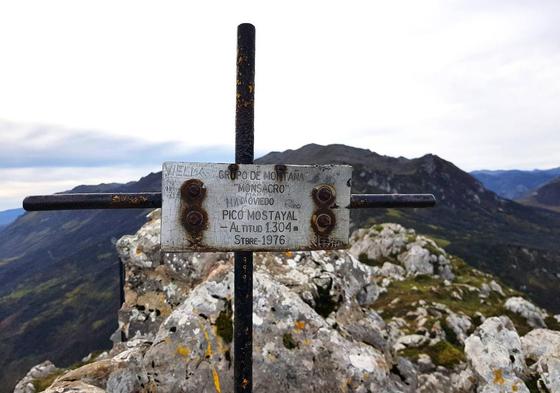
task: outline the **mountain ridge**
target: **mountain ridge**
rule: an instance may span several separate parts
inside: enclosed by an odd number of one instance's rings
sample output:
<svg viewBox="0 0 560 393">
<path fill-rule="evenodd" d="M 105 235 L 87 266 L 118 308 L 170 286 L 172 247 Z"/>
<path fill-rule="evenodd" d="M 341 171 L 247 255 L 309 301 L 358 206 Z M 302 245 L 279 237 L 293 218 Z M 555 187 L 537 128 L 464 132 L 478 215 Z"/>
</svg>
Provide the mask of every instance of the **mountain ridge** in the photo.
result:
<svg viewBox="0 0 560 393">
<path fill-rule="evenodd" d="M 530 192 L 535 190 L 555 177 L 560 176 L 560 167 L 541 170 L 542 169 L 527 170 L 476 170 L 469 173 L 479 180 L 489 189 L 495 192 L 499 195 L 506 198 L 514 200 L 526 197 Z"/>
<path fill-rule="evenodd" d="M 0 230 L 13 222 L 20 216 L 26 212 L 21 208 L 15 208 L 13 209 L 9 209 L 2 211 L 0 211 Z"/>
<path fill-rule="evenodd" d="M 548 209 L 560 213 L 560 176 L 551 180 L 530 193 L 525 197 L 518 200 L 519 202 L 528 205 Z"/>
</svg>

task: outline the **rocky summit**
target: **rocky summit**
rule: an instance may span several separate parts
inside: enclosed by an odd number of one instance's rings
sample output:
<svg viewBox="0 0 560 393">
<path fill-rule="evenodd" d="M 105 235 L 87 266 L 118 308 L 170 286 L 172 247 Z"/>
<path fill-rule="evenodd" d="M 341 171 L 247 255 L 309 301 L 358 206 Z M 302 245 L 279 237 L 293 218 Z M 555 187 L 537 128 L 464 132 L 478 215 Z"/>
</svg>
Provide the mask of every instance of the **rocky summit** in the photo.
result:
<svg viewBox="0 0 560 393">
<path fill-rule="evenodd" d="M 560 336 L 558 316 L 551 315 L 493 277 L 470 267 L 460 259 L 448 253 L 433 240 L 396 224 L 380 224 L 353 232 L 349 251 L 257 253 L 255 257 L 253 375 L 256 392 L 560 392 Z M 232 255 L 227 253 L 163 254 L 159 246 L 160 218 L 157 210 L 149 214 L 149 220 L 135 235 L 122 237 L 116 244 L 126 270 L 125 301 L 119 312 L 119 327 L 112 337 L 114 344 L 110 351 L 93 353 L 74 366 L 62 369 L 47 361 L 32 368 L 16 387 L 16 393 L 55 392 L 232 392 L 233 282 Z"/>
</svg>

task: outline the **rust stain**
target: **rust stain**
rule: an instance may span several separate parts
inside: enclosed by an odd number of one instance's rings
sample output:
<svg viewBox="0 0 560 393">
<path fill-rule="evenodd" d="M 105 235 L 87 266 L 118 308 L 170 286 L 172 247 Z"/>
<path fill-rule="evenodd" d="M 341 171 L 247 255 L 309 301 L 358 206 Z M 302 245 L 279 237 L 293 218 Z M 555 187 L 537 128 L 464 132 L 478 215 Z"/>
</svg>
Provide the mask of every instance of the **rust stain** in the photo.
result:
<svg viewBox="0 0 560 393">
<path fill-rule="evenodd" d="M 230 173 L 230 178 L 231 180 L 235 180 L 237 175 L 237 173 L 239 170 L 239 165 L 234 163 L 235 164 L 232 164 L 228 165 L 228 169 Z"/>
<path fill-rule="evenodd" d="M 208 216 L 206 211 L 204 208 L 197 206 L 192 207 L 188 206 L 183 210 L 181 217 L 181 223 L 182 225 L 192 237 L 195 242 L 199 242 L 202 237 L 202 232 L 207 229 L 208 225 Z"/>
<path fill-rule="evenodd" d="M 298 330 L 303 330 L 305 327 L 305 322 L 303 321 L 296 321 L 295 324 L 295 328 Z"/>
<path fill-rule="evenodd" d="M 181 184 L 180 190 L 181 198 L 188 203 L 199 204 L 205 198 L 206 194 L 206 189 L 204 184 L 201 180 L 197 179 L 190 179 Z"/>
<path fill-rule="evenodd" d="M 328 184 L 322 184 L 313 188 L 312 193 L 312 197 L 315 203 L 320 207 L 330 207 L 336 200 L 336 190 L 332 185 Z"/>
<path fill-rule="evenodd" d="M 282 181 L 285 179 L 287 171 L 287 166 L 283 164 L 276 164 L 274 168 L 277 177 L 277 181 Z"/>
<path fill-rule="evenodd" d="M 505 382 L 505 380 L 503 376 L 503 371 L 502 369 L 498 369 L 494 371 L 494 378 L 493 382 L 496 384 L 503 385 Z"/>
<path fill-rule="evenodd" d="M 330 234 L 336 226 L 336 217 L 331 209 L 325 208 L 320 208 L 314 211 L 311 218 L 311 226 L 315 234 L 319 237 L 324 237 Z M 326 249 L 323 244 L 320 244 L 321 248 Z M 326 216 L 326 220 L 324 219 Z"/>
<path fill-rule="evenodd" d="M 249 382 L 247 379 L 248 378 L 243 378 L 242 383 L 242 388 L 244 389 L 248 386 Z"/>
<path fill-rule="evenodd" d="M 190 238 L 188 240 L 193 248 L 200 246 L 203 238 L 203 232 L 208 228 L 208 217 L 206 211 L 201 205 L 206 196 L 206 189 L 204 183 L 198 179 L 189 179 L 182 184 L 180 188 L 181 202 L 181 211 L 180 220 L 181 224 L 188 234 Z"/>
<path fill-rule="evenodd" d="M 113 195 L 111 198 L 111 203 L 116 204 L 122 203 L 139 204 L 147 201 L 148 199 L 147 197 L 141 196 L 129 196 L 117 195 Z"/>
</svg>

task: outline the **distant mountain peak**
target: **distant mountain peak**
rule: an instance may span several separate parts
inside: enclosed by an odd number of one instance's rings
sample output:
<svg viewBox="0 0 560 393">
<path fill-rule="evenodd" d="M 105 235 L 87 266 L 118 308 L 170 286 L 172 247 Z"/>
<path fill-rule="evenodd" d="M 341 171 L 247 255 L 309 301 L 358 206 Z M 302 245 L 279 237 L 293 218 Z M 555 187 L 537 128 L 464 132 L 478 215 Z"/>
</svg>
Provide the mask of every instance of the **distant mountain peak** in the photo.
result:
<svg viewBox="0 0 560 393">
<path fill-rule="evenodd" d="M 520 200 L 520 202 L 528 205 L 546 208 L 551 210 L 560 212 L 560 176 L 559 176 L 546 183 L 540 187 L 530 193 L 527 197 Z"/>
<path fill-rule="evenodd" d="M 514 200 L 525 198 L 533 191 L 547 183 L 547 182 L 560 175 L 560 167 L 542 170 L 541 169 L 527 170 L 477 170 L 470 173 L 485 185 L 485 187 L 495 192 L 502 197 Z"/>
</svg>

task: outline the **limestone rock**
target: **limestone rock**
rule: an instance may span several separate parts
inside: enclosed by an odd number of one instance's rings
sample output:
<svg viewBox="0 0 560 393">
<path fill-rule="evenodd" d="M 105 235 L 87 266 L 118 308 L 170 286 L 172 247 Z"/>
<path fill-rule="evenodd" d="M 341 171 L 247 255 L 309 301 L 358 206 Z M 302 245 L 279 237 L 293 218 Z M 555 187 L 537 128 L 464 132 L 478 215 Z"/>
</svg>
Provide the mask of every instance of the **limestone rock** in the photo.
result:
<svg viewBox="0 0 560 393">
<path fill-rule="evenodd" d="M 105 393 L 106 391 L 96 386 L 90 385 L 81 381 L 68 381 L 60 383 L 56 387 L 52 386 L 44 391 L 46 393 Z"/>
<path fill-rule="evenodd" d="M 399 337 L 394 345 L 394 350 L 395 352 L 406 348 L 410 348 L 419 347 L 428 342 L 429 338 L 423 335 L 415 334 L 406 335 Z"/>
<path fill-rule="evenodd" d="M 35 393 L 36 390 L 33 384 L 34 381 L 46 378 L 58 372 L 58 370 L 53 363 L 47 360 L 31 368 L 24 378 L 18 382 L 14 389 L 14 393 Z"/>
<path fill-rule="evenodd" d="M 428 373 L 434 370 L 435 369 L 435 365 L 433 364 L 432 360 L 429 355 L 421 353 L 418 357 L 417 363 L 418 365 L 419 371 L 423 373 Z"/>
<path fill-rule="evenodd" d="M 508 298 L 505 304 L 506 309 L 518 314 L 525 318 L 530 326 L 534 328 L 541 328 L 546 327 L 545 321 L 544 321 L 547 316 L 547 313 L 532 303 L 523 298 L 519 297 L 512 297 Z"/>
<path fill-rule="evenodd" d="M 540 377 L 540 382 L 545 385 L 548 390 L 553 393 L 560 393 L 560 332 L 546 329 L 536 329 L 526 334 L 521 340 L 525 356 L 536 363 L 533 367 Z"/>
<path fill-rule="evenodd" d="M 415 274 L 434 274 L 434 268 L 430 260 L 430 252 L 426 249 L 418 245 L 412 245 L 409 250 L 399 257 L 399 259 L 402 263 L 408 273 Z"/>
<path fill-rule="evenodd" d="M 381 268 L 378 272 L 381 276 L 389 277 L 390 278 L 394 280 L 403 280 L 406 273 L 406 270 L 402 267 L 398 265 L 389 262 L 385 262 Z"/>
<path fill-rule="evenodd" d="M 145 352 L 151 343 L 141 340 L 133 340 L 121 346 L 113 356 L 105 358 L 99 359 L 75 369 L 69 371 L 58 377 L 50 387 L 48 391 L 57 392 L 71 392 L 76 391 L 93 392 L 103 391 L 116 392 L 134 392 L 141 391 L 144 372 L 141 364 Z M 72 384 L 76 381 L 79 381 L 85 384 L 84 386 L 76 386 Z"/>
<path fill-rule="evenodd" d="M 407 231 L 405 228 L 397 224 L 386 224 L 370 229 L 360 229 L 353 233 L 351 239 L 353 243 L 350 252 L 354 255 L 358 255 L 365 254 L 368 258 L 373 260 L 382 258 L 395 257 L 403 251 L 407 243 L 407 236 L 414 236 L 414 232 Z"/>
<path fill-rule="evenodd" d="M 505 292 L 504 294 L 502 287 L 494 280 L 491 280 L 491 282 L 489 284 L 491 290 L 497 293 L 501 296 L 505 296 Z"/>
<path fill-rule="evenodd" d="M 125 294 L 125 302 L 119 312 L 119 329 L 112 337 L 115 342 L 125 339 L 139 338 L 153 339 L 155 333 L 163 321 L 171 312 L 173 308 L 182 302 L 193 287 L 207 278 L 210 273 L 217 267 L 225 263 L 229 257 L 227 253 L 196 253 L 174 254 L 161 253 L 160 244 L 160 209 L 148 214 L 148 221 L 136 234 L 124 236 L 117 242 L 117 250 L 126 270 L 126 274 L 124 290 Z"/>
<path fill-rule="evenodd" d="M 533 361 L 538 361 L 543 356 L 560 349 L 560 331 L 555 331 L 547 329 L 534 329 L 521 338 L 524 353 L 527 358 Z"/>
<path fill-rule="evenodd" d="M 413 230 L 405 228 L 398 224 L 381 224 L 369 229 L 358 229 L 351 237 L 352 244 L 350 253 L 358 257 L 363 256 L 370 260 L 387 260 L 400 263 L 408 275 L 436 274 L 446 279 L 452 279 L 453 275 L 449 260 L 447 259 L 445 251 L 430 239 L 422 236 L 417 236 Z M 381 274 L 392 276 L 400 274 L 389 265 L 383 268 Z"/>
<path fill-rule="evenodd" d="M 344 338 L 297 295 L 274 281 L 268 274 L 256 273 L 254 291 L 256 301 L 254 312 L 254 350 L 253 370 L 255 391 L 285 391 L 312 392 L 321 390 L 331 392 L 342 391 L 345 386 L 351 386 L 354 391 L 398 391 L 398 384 L 391 379 L 390 368 L 382 353 L 367 345 Z M 208 281 L 196 288 L 183 304 L 174 311 L 161 327 L 152 346 L 147 352 L 144 362 L 145 369 L 157 369 L 158 376 L 148 373 L 149 383 L 160 391 L 179 392 L 194 386 L 201 392 L 214 387 L 218 391 L 233 391 L 230 341 L 231 305 L 233 278 L 231 271 L 223 271 L 223 277 L 216 276 L 216 281 Z"/>
<path fill-rule="evenodd" d="M 482 392 L 499 392 L 506 391 L 529 392 L 522 379 L 527 375 L 527 367 L 523 355 L 521 341 L 511 321 L 506 317 L 492 317 L 485 320 L 465 342 L 465 352 L 469 365 L 478 381 Z"/>
<path fill-rule="evenodd" d="M 459 342 L 464 343 L 467 336 L 467 332 L 472 328 L 472 323 L 469 317 L 463 314 L 453 313 L 455 312 L 450 312 L 447 316 L 445 320 L 447 325 L 456 335 Z"/>
</svg>

